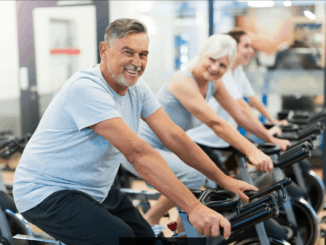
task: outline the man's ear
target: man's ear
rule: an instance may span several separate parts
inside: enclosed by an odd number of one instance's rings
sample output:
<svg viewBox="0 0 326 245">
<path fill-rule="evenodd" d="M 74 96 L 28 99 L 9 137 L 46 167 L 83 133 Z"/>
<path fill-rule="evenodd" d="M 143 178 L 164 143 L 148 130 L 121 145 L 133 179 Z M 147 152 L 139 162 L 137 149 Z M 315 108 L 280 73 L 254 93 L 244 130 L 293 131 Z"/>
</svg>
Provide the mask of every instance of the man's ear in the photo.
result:
<svg viewBox="0 0 326 245">
<path fill-rule="evenodd" d="M 102 59 L 106 57 L 106 52 L 108 48 L 108 46 L 105 42 L 101 41 L 103 42 L 100 42 L 99 48 L 100 56 Z"/>
</svg>

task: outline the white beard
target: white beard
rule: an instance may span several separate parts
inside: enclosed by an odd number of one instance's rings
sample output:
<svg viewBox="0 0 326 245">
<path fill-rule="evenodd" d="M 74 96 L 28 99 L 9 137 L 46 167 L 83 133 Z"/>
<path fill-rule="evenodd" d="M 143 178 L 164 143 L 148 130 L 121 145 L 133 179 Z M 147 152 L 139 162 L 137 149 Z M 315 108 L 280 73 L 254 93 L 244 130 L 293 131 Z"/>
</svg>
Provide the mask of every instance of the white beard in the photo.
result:
<svg viewBox="0 0 326 245">
<path fill-rule="evenodd" d="M 109 72 L 111 73 L 113 79 L 114 78 L 117 82 L 118 84 L 124 86 L 128 88 L 133 86 L 137 84 L 138 80 L 138 78 L 136 83 L 132 85 L 128 84 L 125 78 L 123 73 L 120 74 L 116 76 L 114 75 L 113 74 L 110 69 L 109 64 L 108 67 L 107 66 Z"/>
</svg>

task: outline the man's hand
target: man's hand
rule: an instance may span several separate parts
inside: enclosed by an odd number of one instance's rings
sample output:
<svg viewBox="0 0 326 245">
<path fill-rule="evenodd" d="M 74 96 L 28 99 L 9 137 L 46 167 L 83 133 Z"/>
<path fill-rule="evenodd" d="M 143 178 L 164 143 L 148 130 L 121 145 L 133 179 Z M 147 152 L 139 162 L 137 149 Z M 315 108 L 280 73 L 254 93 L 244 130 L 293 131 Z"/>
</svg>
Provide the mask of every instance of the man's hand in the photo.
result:
<svg viewBox="0 0 326 245">
<path fill-rule="evenodd" d="M 257 170 L 263 171 L 267 171 L 271 173 L 272 173 L 273 167 L 273 163 L 270 157 L 265 154 L 261 151 L 257 149 L 257 150 L 252 153 L 253 154 L 248 155 L 249 161 L 254 165 Z"/>
<path fill-rule="evenodd" d="M 243 181 L 232 178 L 233 177 L 226 176 L 226 177 L 223 181 L 223 183 L 219 183 L 219 185 L 223 187 L 225 189 L 235 193 L 238 194 L 241 200 L 247 203 L 249 202 L 249 197 L 242 192 L 249 190 L 255 191 L 259 191 L 258 190 L 256 187 L 249 184 Z"/>
<path fill-rule="evenodd" d="M 188 218 L 190 222 L 197 230 L 202 235 L 215 237 L 220 235 L 220 227 L 222 227 L 224 232 L 223 234 L 225 239 L 228 239 L 230 235 L 231 231 L 231 225 L 229 221 L 220 214 L 213 210 L 207 207 L 200 203 L 200 204 L 196 205 L 188 214 Z"/>
<path fill-rule="evenodd" d="M 278 139 L 274 137 L 273 137 L 273 141 L 271 143 L 275 144 L 280 146 L 282 151 L 286 151 L 288 145 L 289 146 L 292 144 L 287 140 Z"/>
</svg>

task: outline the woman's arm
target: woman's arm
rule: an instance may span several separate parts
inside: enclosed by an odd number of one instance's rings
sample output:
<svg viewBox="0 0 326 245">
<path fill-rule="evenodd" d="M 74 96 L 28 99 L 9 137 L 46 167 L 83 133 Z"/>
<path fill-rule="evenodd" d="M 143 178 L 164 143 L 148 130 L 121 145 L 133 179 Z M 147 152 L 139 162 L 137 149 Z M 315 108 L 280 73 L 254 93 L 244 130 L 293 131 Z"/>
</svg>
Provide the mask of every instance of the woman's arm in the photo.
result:
<svg viewBox="0 0 326 245">
<path fill-rule="evenodd" d="M 256 120 L 259 124 L 260 122 L 254 114 L 250 106 L 245 100 L 241 98 L 237 100 L 236 99 L 237 104 L 242 108 L 251 116 L 253 120 Z M 270 129 L 266 130 L 272 135 L 280 135 L 282 133 L 281 129 L 277 126 L 275 126 Z"/>
<path fill-rule="evenodd" d="M 265 116 L 266 119 L 273 123 L 278 123 L 282 125 L 284 125 L 288 124 L 288 121 L 286 120 L 279 121 L 275 118 L 273 118 L 267 110 L 267 109 L 261 101 L 254 95 L 254 96 L 248 98 L 248 100 L 251 106 L 257 109 L 261 114 Z"/>
<path fill-rule="evenodd" d="M 202 173 L 207 177 L 226 189 L 236 193 L 241 197 L 241 199 L 247 202 L 248 198 L 243 192 L 243 191 L 253 187 L 242 181 L 235 181 L 230 177 L 224 174 L 200 147 L 190 139 L 188 135 L 168 117 L 168 116 L 161 107 L 150 116 L 144 119 L 144 120 L 167 148 L 177 155 L 180 159 L 188 165 L 196 169 Z"/>
<path fill-rule="evenodd" d="M 266 107 L 261 102 L 257 97 L 258 96 L 254 95 L 250 97 L 248 97 L 248 100 L 251 106 L 255 108 L 263 115 L 264 115 L 267 120 L 271 120 L 272 118 Z"/>
<path fill-rule="evenodd" d="M 290 145 L 289 141 L 284 140 L 280 140 L 276 138 L 269 134 L 265 127 L 260 123 L 253 119 L 252 118 L 249 113 L 247 113 L 245 109 L 240 108 L 236 102 L 228 92 L 224 85 L 221 81 L 216 81 L 218 88 L 215 93 L 214 96 L 221 105 L 234 119 L 239 125 L 260 138 L 265 141 L 279 145 L 283 151 L 286 150 L 287 145 Z"/>
<path fill-rule="evenodd" d="M 168 82 L 167 87 L 171 94 L 176 97 L 185 108 L 194 116 L 209 127 L 221 138 L 227 142 L 232 146 L 249 157 L 250 161 L 260 170 L 271 171 L 273 167 L 270 158 L 268 157 L 259 150 L 249 141 L 245 138 L 234 128 L 228 123 L 219 117 L 216 113 L 207 103 L 197 87 L 196 83 L 186 75 L 180 74 L 173 78 Z"/>
</svg>

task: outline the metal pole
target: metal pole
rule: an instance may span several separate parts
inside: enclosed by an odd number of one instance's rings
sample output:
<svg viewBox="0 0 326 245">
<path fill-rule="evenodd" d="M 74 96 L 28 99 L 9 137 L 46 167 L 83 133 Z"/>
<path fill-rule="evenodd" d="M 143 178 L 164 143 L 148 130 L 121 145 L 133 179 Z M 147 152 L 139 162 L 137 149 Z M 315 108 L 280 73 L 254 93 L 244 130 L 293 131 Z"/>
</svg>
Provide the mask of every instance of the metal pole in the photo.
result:
<svg viewBox="0 0 326 245">
<path fill-rule="evenodd" d="M 20 85 L 23 79 L 27 84 L 20 89 L 20 113 L 21 131 L 22 135 L 29 133 L 34 133 L 35 130 L 39 122 L 40 117 L 39 112 L 39 96 L 37 92 L 36 66 L 35 61 L 34 33 L 33 22 L 33 10 L 38 7 L 52 7 L 56 5 L 56 1 L 17 1 L 17 23 L 19 56 L 20 78 L 21 76 Z"/>
<path fill-rule="evenodd" d="M 326 150 L 326 131 L 324 131 L 323 138 L 323 151 L 322 156 L 323 180 L 324 184 L 326 185 Z M 326 53 L 325 55 L 324 72 L 324 104 L 323 109 L 326 109 Z M 326 35 L 324 32 L 324 42 L 326 42 Z M 326 4 L 324 4 L 325 12 L 323 13 L 326 13 Z M 324 53 L 326 49 L 326 47 L 325 46 Z M 325 26 L 325 23 L 324 24 Z M 324 28 L 325 30 L 325 27 Z"/>
<path fill-rule="evenodd" d="M 209 21 L 208 19 L 209 23 L 209 36 L 213 35 L 214 33 L 214 4 L 213 0 L 209 0 L 208 3 L 208 15 Z"/>
<path fill-rule="evenodd" d="M 326 186 L 326 154 L 326 131 L 324 131 L 323 138 L 323 150 L 322 157 L 323 175 L 323 181 Z M 326 54 L 325 56 L 324 73 L 324 105 L 324 109 L 326 109 Z M 324 36 L 324 43 L 326 40 L 326 36 Z M 324 4 L 325 8 L 326 8 L 326 3 L 325 6 Z M 326 13 L 326 10 L 325 11 Z M 325 50 L 324 51 L 325 53 Z"/>
<path fill-rule="evenodd" d="M 326 148 L 326 133 L 324 130 L 323 139 L 323 146 L 322 159 L 323 177 L 323 181 L 326 186 L 326 154 L 325 156 Z M 326 109 L 326 55 L 325 55 L 324 72 L 324 102 L 323 109 Z M 326 34 L 324 34 L 324 43 L 326 40 Z M 324 6 L 326 8 L 326 5 L 325 3 Z M 326 11 L 326 9 L 325 8 L 325 13 Z M 326 207 L 325 205 L 324 209 Z M 325 27 L 324 28 L 325 30 Z M 324 51 L 325 53 L 325 50 Z"/>
<path fill-rule="evenodd" d="M 96 7 L 96 20 L 97 40 L 97 51 L 100 43 L 100 42 L 104 40 L 104 36 L 106 29 L 109 24 L 109 1 L 95 1 L 93 2 Z M 97 54 L 97 62 L 99 63 L 101 62 L 101 58 L 99 52 Z"/>
</svg>

